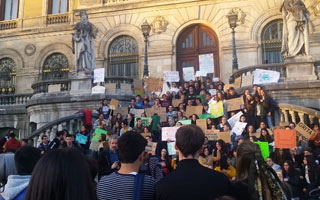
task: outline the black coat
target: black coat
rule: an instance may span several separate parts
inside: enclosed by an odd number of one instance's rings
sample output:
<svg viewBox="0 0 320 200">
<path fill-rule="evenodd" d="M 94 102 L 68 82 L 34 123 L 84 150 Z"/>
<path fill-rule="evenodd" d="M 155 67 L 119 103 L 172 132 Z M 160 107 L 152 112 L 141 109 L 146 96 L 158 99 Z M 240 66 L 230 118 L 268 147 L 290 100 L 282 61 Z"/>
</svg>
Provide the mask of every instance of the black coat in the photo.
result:
<svg viewBox="0 0 320 200">
<path fill-rule="evenodd" d="M 199 164 L 198 160 L 194 159 L 185 159 L 180 161 L 177 169 L 173 171 L 168 175 L 164 179 L 160 180 L 156 186 L 156 200 L 194 200 L 198 199 L 205 200 L 210 200 L 220 196 L 227 195 L 230 185 L 228 178 L 223 174 L 205 167 Z"/>
</svg>

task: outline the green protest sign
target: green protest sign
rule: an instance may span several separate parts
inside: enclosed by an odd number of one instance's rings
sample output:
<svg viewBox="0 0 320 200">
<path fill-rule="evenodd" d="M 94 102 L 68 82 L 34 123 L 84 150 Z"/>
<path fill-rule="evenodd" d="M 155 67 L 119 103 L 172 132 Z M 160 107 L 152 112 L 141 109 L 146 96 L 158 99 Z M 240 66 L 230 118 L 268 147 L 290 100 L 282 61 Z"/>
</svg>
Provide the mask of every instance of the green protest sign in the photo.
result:
<svg viewBox="0 0 320 200">
<path fill-rule="evenodd" d="M 108 131 L 98 128 L 96 128 L 94 132 L 95 133 L 93 137 L 92 136 L 92 141 L 94 141 L 99 142 L 99 138 L 101 134 L 105 134 L 106 136 L 107 132 Z"/>
<path fill-rule="evenodd" d="M 200 115 L 199 118 L 199 119 L 203 119 L 214 118 L 210 115 L 212 114 L 206 113 L 204 113 Z"/>
<path fill-rule="evenodd" d="M 181 120 L 176 123 L 181 123 L 183 125 L 191 125 L 191 120 Z"/>
<path fill-rule="evenodd" d="M 142 126 L 146 127 L 147 125 L 148 127 L 152 118 L 150 117 L 135 117 L 134 125 L 135 127 L 137 123 L 137 119 L 140 118 L 142 121 Z"/>
<path fill-rule="evenodd" d="M 268 142 L 253 142 L 259 145 L 261 152 L 262 155 L 265 161 L 269 156 L 269 146 Z"/>
</svg>

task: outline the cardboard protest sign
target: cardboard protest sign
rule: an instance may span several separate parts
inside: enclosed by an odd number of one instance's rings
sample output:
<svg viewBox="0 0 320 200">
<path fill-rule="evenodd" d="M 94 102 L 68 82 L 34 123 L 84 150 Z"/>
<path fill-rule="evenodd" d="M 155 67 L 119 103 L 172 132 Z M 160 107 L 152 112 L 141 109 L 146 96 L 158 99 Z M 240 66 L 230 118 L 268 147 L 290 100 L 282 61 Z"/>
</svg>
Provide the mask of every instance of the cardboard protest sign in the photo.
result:
<svg viewBox="0 0 320 200">
<path fill-rule="evenodd" d="M 195 80 L 194 67 L 186 67 L 184 68 L 183 69 L 183 75 L 184 81 L 188 81 L 192 80 L 193 81 Z"/>
<path fill-rule="evenodd" d="M 164 82 L 179 82 L 180 80 L 179 72 L 177 71 L 165 71 L 164 74 Z"/>
<path fill-rule="evenodd" d="M 105 87 L 101 86 L 96 86 L 92 88 L 92 92 L 90 93 L 95 94 L 104 94 L 105 92 Z"/>
<path fill-rule="evenodd" d="M 160 89 L 158 88 L 162 87 L 163 83 L 163 81 L 162 80 L 157 78 L 150 77 L 147 79 L 145 79 L 146 86 L 146 90 L 150 92 L 156 91 L 160 91 Z"/>
<path fill-rule="evenodd" d="M 99 142 L 99 138 L 101 134 L 105 134 L 106 136 L 107 132 L 108 131 L 98 128 L 96 128 L 94 132 L 94 136 L 92 137 L 91 141 L 94 141 Z"/>
<path fill-rule="evenodd" d="M 157 143 L 155 142 L 148 142 L 146 147 L 145 148 L 145 152 L 150 153 L 155 152 L 156 147 Z"/>
<path fill-rule="evenodd" d="M 176 155 L 175 142 L 171 142 L 167 143 L 168 154 L 171 155 Z"/>
<path fill-rule="evenodd" d="M 114 110 L 114 114 L 120 113 L 123 117 L 124 116 L 128 114 L 128 107 L 117 107 L 115 111 Z"/>
<path fill-rule="evenodd" d="M 253 142 L 259 145 L 261 152 L 262 155 L 265 161 L 269 156 L 269 146 L 268 142 Z"/>
<path fill-rule="evenodd" d="M 166 108 L 162 107 L 158 108 L 153 107 L 151 108 L 146 108 L 145 111 L 147 117 L 151 117 L 155 114 L 158 114 L 156 115 L 160 116 L 162 122 L 166 122 L 167 121 L 166 112 Z"/>
<path fill-rule="evenodd" d="M 80 142 L 78 143 L 81 144 L 86 144 L 88 137 L 84 135 L 79 133 L 76 137 L 76 141 Z"/>
<path fill-rule="evenodd" d="M 111 110 L 116 110 L 118 108 L 120 101 L 116 99 L 111 99 L 110 105 L 109 106 Z"/>
<path fill-rule="evenodd" d="M 209 111 L 212 117 L 212 118 L 216 118 L 220 117 L 224 115 L 223 103 L 224 102 L 220 101 L 216 103 L 210 103 L 209 106 Z"/>
<path fill-rule="evenodd" d="M 96 68 L 98 69 L 94 69 L 94 78 L 93 82 L 96 83 L 100 82 L 104 82 L 105 69 L 103 68 Z"/>
<path fill-rule="evenodd" d="M 274 132 L 274 139 L 275 147 L 277 148 L 281 148 L 288 149 L 296 147 L 296 130 L 291 130 L 275 129 Z"/>
<path fill-rule="evenodd" d="M 106 92 L 109 93 L 116 93 L 116 83 L 105 83 L 105 85 L 104 85 L 106 89 Z"/>
<path fill-rule="evenodd" d="M 54 84 L 52 85 L 48 85 L 48 93 L 52 93 L 61 92 L 61 84 Z"/>
<path fill-rule="evenodd" d="M 191 124 L 191 120 L 181 120 L 176 123 L 181 123 L 183 125 L 190 125 Z"/>
<path fill-rule="evenodd" d="M 134 79 L 134 91 L 135 95 L 143 95 L 144 93 L 143 85 L 143 81 L 141 80 Z"/>
<path fill-rule="evenodd" d="M 255 132 L 257 133 L 252 133 L 252 137 L 253 136 L 257 138 L 260 138 L 261 134 L 261 132 Z"/>
<path fill-rule="evenodd" d="M 244 75 L 244 73 L 242 76 L 241 87 L 251 86 L 253 82 L 253 74 L 248 75 Z"/>
<path fill-rule="evenodd" d="M 197 119 L 196 121 L 196 125 L 200 127 L 204 133 L 206 132 L 207 128 L 207 124 L 206 119 Z"/>
<path fill-rule="evenodd" d="M 185 114 L 186 117 L 188 117 L 194 114 L 198 115 L 198 116 L 202 114 L 203 108 L 203 106 L 187 106 Z"/>
<path fill-rule="evenodd" d="M 142 122 L 142 126 L 146 127 L 147 125 L 148 127 L 152 118 L 150 117 L 135 117 L 134 121 L 134 125 L 135 127 L 137 123 L 137 119 L 140 118 Z"/>
<path fill-rule="evenodd" d="M 300 122 L 296 125 L 295 130 L 298 132 L 304 137 L 309 140 L 312 135 L 314 132 L 314 131 L 302 122 Z"/>
<path fill-rule="evenodd" d="M 218 132 L 218 139 L 220 139 L 224 141 L 226 143 L 231 143 L 231 136 L 229 131 L 225 132 Z"/>
<path fill-rule="evenodd" d="M 132 93 L 132 89 L 131 86 L 132 88 L 131 84 L 129 84 L 121 83 L 120 86 L 120 91 L 127 94 Z"/>
<path fill-rule="evenodd" d="M 145 112 L 145 110 L 143 109 L 135 109 L 131 108 L 130 111 L 131 115 L 132 114 L 136 117 L 141 117 L 141 114 Z"/>
<path fill-rule="evenodd" d="M 245 104 L 244 103 L 243 97 L 238 97 L 240 98 L 229 99 L 231 100 L 226 100 L 227 108 L 228 112 L 232 111 L 239 110 L 241 109 L 241 105 Z"/>
<path fill-rule="evenodd" d="M 166 140 L 174 141 L 176 140 L 175 136 L 177 131 L 179 128 L 180 127 L 162 127 L 162 141 L 168 141 Z"/>
<path fill-rule="evenodd" d="M 182 104 L 182 100 L 180 99 L 173 99 L 172 102 L 173 107 L 178 107 L 181 102 Z"/>
<path fill-rule="evenodd" d="M 259 84 L 274 83 L 278 82 L 280 78 L 280 72 L 269 70 L 256 69 L 254 73 L 254 79 L 253 84 Z"/>
<path fill-rule="evenodd" d="M 199 70 L 207 73 L 214 73 L 214 57 L 213 53 L 209 53 L 211 54 L 203 54 L 199 55 Z"/>
<path fill-rule="evenodd" d="M 143 133 L 145 132 L 141 133 L 141 134 L 145 139 L 145 137 L 150 136 L 151 138 L 151 133 Z"/>
<path fill-rule="evenodd" d="M 206 130 L 205 135 L 208 139 L 208 141 L 217 141 L 219 139 L 218 132 L 219 134 L 219 130 Z"/>
<path fill-rule="evenodd" d="M 241 111 L 239 112 L 227 120 L 230 126 L 233 127 L 234 127 L 235 123 L 238 121 L 239 121 L 240 118 L 243 114 Z"/>
<path fill-rule="evenodd" d="M 241 135 L 245 128 L 247 124 L 248 123 L 244 123 L 237 121 L 232 129 L 232 132 L 236 134 L 237 136 Z"/>
<path fill-rule="evenodd" d="M 224 85 L 224 90 L 228 90 L 232 87 L 235 88 L 235 85 L 233 84 L 228 84 Z"/>
</svg>

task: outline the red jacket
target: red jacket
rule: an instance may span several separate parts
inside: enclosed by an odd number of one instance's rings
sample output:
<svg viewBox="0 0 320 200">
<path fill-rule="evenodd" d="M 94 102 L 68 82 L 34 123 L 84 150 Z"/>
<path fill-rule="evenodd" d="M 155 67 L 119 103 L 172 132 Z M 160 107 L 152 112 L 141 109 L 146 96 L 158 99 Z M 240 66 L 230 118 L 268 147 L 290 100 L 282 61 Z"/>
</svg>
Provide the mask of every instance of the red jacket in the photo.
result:
<svg viewBox="0 0 320 200">
<path fill-rule="evenodd" d="M 21 142 L 15 139 L 16 138 L 12 138 L 8 140 L 5 144 L 4 152 L 6 152 L 8 150 L 12 149 L 16 150 L 21 147 Z"/>
</svg>

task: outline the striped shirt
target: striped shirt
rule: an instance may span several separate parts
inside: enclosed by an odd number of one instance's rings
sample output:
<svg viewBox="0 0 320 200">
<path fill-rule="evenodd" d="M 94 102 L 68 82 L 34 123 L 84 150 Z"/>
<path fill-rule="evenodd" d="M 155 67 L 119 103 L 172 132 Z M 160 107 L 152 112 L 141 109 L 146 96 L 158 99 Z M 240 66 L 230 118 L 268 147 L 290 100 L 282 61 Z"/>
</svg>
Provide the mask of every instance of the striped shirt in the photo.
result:
<svg viewBox="0 0 320 200">
<path fill-rule="evenodd" d="M 117 172 L 115 172 L 107 176 L 102 177 L 98 184 L 97 189 L 97 196 L 99 200 L 129 200 L 133 199 L 134 189 L 134 183 L 135 175 L 131 174 L 120 174 Z M 155 183 L 157 183 L 149 176 L 145 176 L 142 188 L 141 195 L 141 200 L 149 200 L 154 198 Z"/>
</svg>

